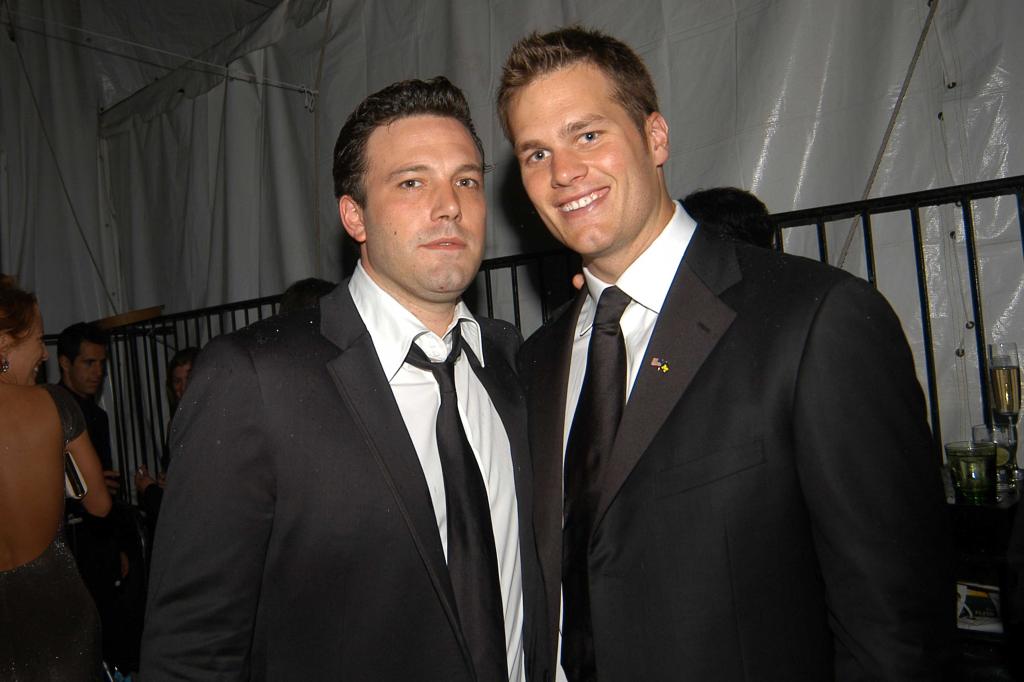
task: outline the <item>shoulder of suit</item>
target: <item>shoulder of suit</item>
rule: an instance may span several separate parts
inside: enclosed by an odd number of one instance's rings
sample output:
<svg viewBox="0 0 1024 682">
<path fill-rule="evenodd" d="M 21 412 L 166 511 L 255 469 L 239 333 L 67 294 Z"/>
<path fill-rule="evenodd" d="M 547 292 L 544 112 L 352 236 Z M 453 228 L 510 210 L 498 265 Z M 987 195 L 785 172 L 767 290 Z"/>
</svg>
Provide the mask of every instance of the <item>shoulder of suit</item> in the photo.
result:
<svg viewBox="0 0 1024 682">
<path fill-rule="evenodd" d="M 513 325 L 503 320 L 477 316 L 476 320 L 480 327 L 482 339 L 489 346 L 496 347 L 506 358 L 510 363 L 514 358 L 522 343 L 522 336 L 519 330 Z"/>
<path fill-rule="evenodd" d="M 777 251 L 739 242 L 727 242 L 734 251 L 745 278 L 753 274 L 761 274 L 775 280 L 785 280 L 802 287 L 829 286 L 850 280 L 862 282 L 867 285 L 866 281 L 842 269 L 804 256 Z"/>
<path fill-rule="evenodd" d="M 239 352 L 253 357 L 262 356 L 271 356 L 279 353 L 292 354 L 297 362 L 302 360 L 302 354 L 295 354 L 296 349 L 306 349 L 311 350 L 321 343 L 327 343 L 320 334 L 320 309 L 312 308 L 276 315 L 254 323 L 242 329 L 216 337 L 209 342 L 200 355 L 228 355 Z"/>
<path fill-rule="evenodd" d="M 527 355 L 539 349 L 544 349 L 549 342 L 560 343 L 564 340 L 560 338 L 552 340 L 553 331 L 557 323 L 561 322 L 563 317 L 570 315 L 576 310 L 577 295 L 574 295 L 555 309 L 546 321 L 523 342 L 519 355 Z"/>
</svg>

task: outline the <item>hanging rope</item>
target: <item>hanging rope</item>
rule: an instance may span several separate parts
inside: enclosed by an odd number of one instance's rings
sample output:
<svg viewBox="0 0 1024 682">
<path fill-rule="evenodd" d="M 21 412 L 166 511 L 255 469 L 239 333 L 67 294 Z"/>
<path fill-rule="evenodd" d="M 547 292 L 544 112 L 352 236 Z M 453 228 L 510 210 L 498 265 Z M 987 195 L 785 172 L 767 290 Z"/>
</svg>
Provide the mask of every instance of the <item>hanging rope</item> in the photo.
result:
<svg viewBox="0 0 1024 682">
<path fill-rule="evenodd" d="M 310 89 L 305 85 L 259 77 L 254 73 L 231 69 L 227 66 L 137 42 L 104 34 L 13 10 L 8 7 L 8 17 L 9 31 L 13 33 L 14 23 L 13 16 L 37 22 L 48 28 L 59 28 L 70 32 L 97 39 L 179 59 L 181 63 L 177 66 L 168 66 L 120 52 L 114 52 L 86 42 L 78 42 L 45 30 L 41 31 L 20 27 L 21 30 L 30 30 L 45 37 L 64 41 L 89 50 L 100 51 L 128 60 L 170 70 L 184 69 L 202 73 L 220 75 L 228 79 L 242 81 L 297 92 L 307 96 L 307 109 L 311 98 L 314 102 L 319 91 Z"/>
<path fill-rule="evenodd" d="M 20 46 L 16 38 L 14 21 L 10 17 L 12 13 L 8 4 L 7 8 L 9 19 L 9 36 L 17 54 L 21 68 L 35 111 L 40 128 L 54 163 L 58 179 L 69 209 L 83 245 L 113 313 L 117 315 L 120 311 L 114 300 L 109 286 L 106 282 L 93 251 L 89 243 L 70 194 L 53 144 L 44 121 L 39 103 L 34 90 Z"/>
<path fill-rule="evenodd" d="M 319 208 L 320 176 L 320 118 L 315 111 L 315 98 L 311 109 L 314 121 L 313 137 L 314 163 L 313 173 L 314 181 L 312 185 L 313 193 L 313 200 L 312 204 L 314 223 L 315 251 L 315 277 L 322 278 L 321 241 L 321 224 Z M 333 2 L 328 0 L 324 29 L 314 86 L 314 92 L 318 92 L 320 88 L 327 44 L 330 36 L 331 18 Z"/>
<path fill-rule="evenodd" d="M 901 90 L 895 103 L 886 129 L 860 200 L 866 200 L 870 193 L 877 175 L 882 160 L 886 151 L 901 108 L 928 35 L 940 0 L 929 0 L 930 8 L 921 31 L 913 56 L 902 84 Z M 856 230 L 858 218 L 853 218 L 851 222 L 839 257 L 836 263 L 837 267 L 842 268 L 847 257 Z"/>
</svg>

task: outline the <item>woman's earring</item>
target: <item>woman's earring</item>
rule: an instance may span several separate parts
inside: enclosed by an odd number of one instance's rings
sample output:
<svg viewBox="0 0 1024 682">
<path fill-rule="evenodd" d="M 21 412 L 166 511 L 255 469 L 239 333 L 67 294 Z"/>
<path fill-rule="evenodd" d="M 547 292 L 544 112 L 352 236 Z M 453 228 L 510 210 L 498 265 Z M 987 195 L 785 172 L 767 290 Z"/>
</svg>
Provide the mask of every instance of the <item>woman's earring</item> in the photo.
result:
<svg viewBox="0 0 1024 682">
<path fill-rule="evenodd" d="M 7 357 L 2 357 L 0 360 L 0 375 L 8 372 L 10 368 L 10 363 Z"/>
</svg>

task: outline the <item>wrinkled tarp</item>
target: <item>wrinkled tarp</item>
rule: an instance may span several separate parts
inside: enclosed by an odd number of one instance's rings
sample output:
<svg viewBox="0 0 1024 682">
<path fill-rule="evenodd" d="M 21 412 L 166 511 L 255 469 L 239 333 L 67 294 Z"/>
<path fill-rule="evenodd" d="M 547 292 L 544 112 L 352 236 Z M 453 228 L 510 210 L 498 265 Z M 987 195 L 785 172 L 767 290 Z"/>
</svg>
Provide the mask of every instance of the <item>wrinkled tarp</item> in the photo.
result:
<svg viewBox="0 0 1024 682">
<path fill-rule="evenodd" d="M 546 248 L 553 244 L 533 218 L 492 107 L 502 61 L 512 43 L 526 32 L 577 22 L 609 31 L 633 45 L 650 66 L 670 128 L 672 150 L 665 174 L 676 197 L 702 187 L 733 185 L 752 190 L 775 212 L 860 199 L 930 9 L 927 2 L 878 0 L 637 0 L 630 2 L 503 0 L 465 3 L 445 0 L 287 1 L 204 53 L 235 74 L 227 79 L 187 64 L 100 114 L 109 97 L 110 55 L 25 30 L 16 36 L 43 113 L 40 125 L 12 42 L 0 35 L 0 265 L 39 293 L 49 329 L 110 314 L 112 305 L 121 311 L 163 303 L 169 313 L 275 293 L 306 275 L 340 278 L 342 238 L 330 173 L 334 137 L 348 113 L 367 93 L 398 79 L 445 74 L 465 90 L 490 162 L 488 258 Z M 941 0 L 870 194 L 875 197 L 1024 173 L 1024 46 L 1016 34 L 1024 23 L 1024 5 L 1016 0 Z M 963 427 L 981 421 L 975 346 L 971 339 L 962 228 L 958 209 L 925 211 L 925 244 L 945 436 L 964 437 Z M 975 217 L 988 338 L 1024 342 L 1020 233 L 1013 201 L 980 201 Z M 923 353 L 909 220 L 897 215 L 873 223 L 879 286 L 899 312 L 923 375 Z M 46 0 L 11 5 L 69 25 L 131 26 L 128 4 L 97 3 L 86 12 L 75 2 Z M 795 230 L 786 237 L 786 250 L 817 257 L 812 231 Z M 65 199 L 42 130 L 46 126 L 71 197 Z M 261 82 L 265 80 L 319 89 L 314 108 L 302 92 Z M 844 268 L 864 274 L 857 239 Z M 841 243 L 850 224 L 829 225 L 831 243 Z M 499 312 L 509 318 L 508 291 L 498 286 Z M 197 27 L 170 22 L 160 29 L 174 35 Z M 526 310 L 524 332 L 539 324 L 539 311 Z M 95 269 L 82 246 L 84 237 L 94 251 Z"/>
</svg>

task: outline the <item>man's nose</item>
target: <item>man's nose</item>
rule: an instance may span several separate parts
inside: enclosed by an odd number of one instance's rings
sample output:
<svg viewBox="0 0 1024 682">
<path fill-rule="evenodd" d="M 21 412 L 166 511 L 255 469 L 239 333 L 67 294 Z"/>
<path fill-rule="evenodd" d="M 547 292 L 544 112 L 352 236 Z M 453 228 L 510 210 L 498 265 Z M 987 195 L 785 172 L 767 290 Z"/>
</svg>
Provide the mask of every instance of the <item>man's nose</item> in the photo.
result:
<svg viewBox="0 0 1024 682">
<path fill-rule="evenodd" d="M 577 182 L 587 174 L 587 167 L 580 156 L 568 150 L 563 150 L 552 156 L 551 163 L 551 171 L 552 175 L 551 182 L 553 188 L 569 186 Z"/>
<path fill-rule="evenodd" d="M 458 221 L 461 217 L 461 206 L 455 188 L 447 184 L 439 187 L 435 193 L 434 204 L 431 217 L 435 221 Z"/>
</svg>

